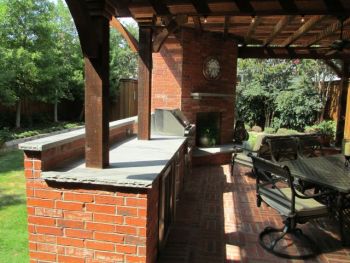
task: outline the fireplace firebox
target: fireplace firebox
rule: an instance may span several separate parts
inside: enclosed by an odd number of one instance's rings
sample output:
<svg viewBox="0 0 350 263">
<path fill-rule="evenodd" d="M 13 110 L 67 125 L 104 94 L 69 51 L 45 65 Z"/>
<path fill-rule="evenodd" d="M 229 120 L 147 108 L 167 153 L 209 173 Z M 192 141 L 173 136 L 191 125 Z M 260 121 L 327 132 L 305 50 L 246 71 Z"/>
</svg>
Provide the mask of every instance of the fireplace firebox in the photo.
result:
<svg viewBox="0 0 350 263">
<path fill-rule="evenodd" d="M 221 113 L 219 112 L 200 112 L 196 114 L 196 145 L 200 147 L 209 147 L 214 146 L 220 144 L 221 140 Z"/>
</svg>

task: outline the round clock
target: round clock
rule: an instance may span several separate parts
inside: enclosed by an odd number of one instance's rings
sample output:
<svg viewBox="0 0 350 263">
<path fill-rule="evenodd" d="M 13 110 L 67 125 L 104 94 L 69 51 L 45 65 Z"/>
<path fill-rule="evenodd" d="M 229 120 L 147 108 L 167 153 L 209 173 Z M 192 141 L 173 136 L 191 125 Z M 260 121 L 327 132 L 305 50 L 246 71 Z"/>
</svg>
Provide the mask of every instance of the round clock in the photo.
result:
<svg viewBox="0 0 350 263">
<path fill-rule="evenodd" d="M 211 80 L 216 80 L 220 78 L 221 74 L 221 66 L 219 60 L 215 57 L 208 57 L 204 60 L 203 67 L 203 74 L 206 79 Z"/>
</svg>

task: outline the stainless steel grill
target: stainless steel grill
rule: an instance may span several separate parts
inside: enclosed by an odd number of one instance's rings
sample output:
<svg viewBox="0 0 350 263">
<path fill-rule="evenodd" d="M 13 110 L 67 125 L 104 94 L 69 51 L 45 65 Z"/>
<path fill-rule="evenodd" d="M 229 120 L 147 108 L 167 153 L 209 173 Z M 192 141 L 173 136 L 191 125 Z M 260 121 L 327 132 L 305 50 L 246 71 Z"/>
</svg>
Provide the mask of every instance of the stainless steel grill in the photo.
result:
<svg viewBox="0 0 350 263">
<path fill-rule="evenodd" d="M 183 113 L 178 109 L 156 109 L 154 114 L 152 118 L 152 131 L 159 134 L 167 135 L 184 136 L 189 137 L 194 136 L 195 132 L 195 125 L 190 123 Z"/>
</svg>

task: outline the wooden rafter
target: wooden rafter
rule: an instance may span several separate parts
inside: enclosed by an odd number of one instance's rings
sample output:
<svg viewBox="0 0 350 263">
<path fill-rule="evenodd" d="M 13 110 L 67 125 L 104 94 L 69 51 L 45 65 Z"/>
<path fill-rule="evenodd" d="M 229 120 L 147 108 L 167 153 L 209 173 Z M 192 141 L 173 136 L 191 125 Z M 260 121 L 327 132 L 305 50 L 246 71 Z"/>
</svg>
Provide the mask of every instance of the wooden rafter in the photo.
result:
<svg viewBox="0 0 350 263">
<path fill-rule="evenodd" d="M 306 22 L 293 34 L 285 40 L 282 44 L 282 46 L 286 47 L 290 45 L 298 39 L 305 34 L 311 29 L 318 23 L 327 17 L 328 16 L 313 16 Z"/>
<path fill-rule="evenodd" d="M 337 0 L 323 0 L 328 10 L 332 12 L 341 12 L 344 8 L 343 3 L 342 5 L 341 1 Z"/>
<path fill-rule="evenodd" d="M 228 30 L 229 26 L 230 18 L 229 16 L 225 16 L 224 25 L 224 29 L 223 36 L 225 39 L 228 33 Z"/>
<path fill-rule="evenodd" d="M 341 28 L 341 23 L 342 22 L 338 21 L 329 26 L 313 38 L 307 45 L 307 46 L 311 46 L 315 44 L 321 40 L 333 34 L 338 30 Z M 348 19 L 344 21 L 344 26 L 349 25 L 350 23 L 350 18 L 348 18 Z M 346 36 L 343 37 L 346 39 Z"/>
<path fill-rule="evenodd" d="M 260 16 L 258 16 L 254 18 L 254 22 L 251 23 L 248 30 L 246 35 L 245 38 L 245 42 L 248 43 L 250 42 L 251 38 L 259 24 L 261 23 L 262 19 Z"/>
<path fill-rule="evenodd" d="M 182 24 L 187 23 L 187 16 L 179 16 L 175 18 L 171 20 L 170 20 L 166 27 L 159 33 L 154 37 L 153 44 L 153 52 L 159 52 L 161 48 L 161 47 L 168 37 L 170 35 L 176 31 Z"/>
<path fill-rule="evenodd" d="M 260 59 L 268 58 L 291 59 L 297 58 L 302 59 L 350 59 L 350 53 L 335 53 L 331 56 L 326 55 L 330 49 L 326 49 L 322 48 L 318 49 L 312 49 L 301 47 L 286 47 L 288 48 L 280 47 L 239 47 L 238 58 L 262 58 Z"/>
<path fill-rule="evenodd" d="M 280 32 L 282 32 L 285 27 L 294 19 L 294 16 L 285 16 L 277 23 L 269 37 L 265 40 L 263 45 L 266 46 L 270 44 Z"/>
<path fill-rule="evenodd" d="M 120 33 L 126 40 L 132 52 L 138 52 L 138 42 L 130 32 L 114 17 L 113 16 L 110 22 L 110 25 Z"/>
<path fill-rule="evenodd" d="M 169 15 L 171 14 L 167 6 L 163 1 L 164 0 L 149 0 L 149 2 L 156 13 L 158 15 Z"/>
<path fill-rule="evenodd" d="M 208 5 L 207 0 L 191 0 L 191 1 L 197 12 L 198 13 L 202 15 L 206 15 L 210 13 L 210 10 Z"/>
<path fill-rule="evenodd" d="M 283 9 L 287 11 L 288 13 L 292 13 L 294 14 L 298 13 L 298 8 L 294 1 L 295 0 L 279 0 L 279 3 Z"/>
<path fill-rule="evenodd" d="M 237 6 L 240 11 L 240 12 L 253 15 L 255 12 L 254 8 L 253 7 L 249 1 L 245 0 L 234 0 L 234 2 L 235 2 Z"/>
<path fill-rule="evenodd" d="M 193 17 L 194 26 L 196 30 L 199 34 L 201 34 L 203 30 L 202 27 L 201 21 L 199 16 L 193 16 L 192 19 Z"/>
</svg>

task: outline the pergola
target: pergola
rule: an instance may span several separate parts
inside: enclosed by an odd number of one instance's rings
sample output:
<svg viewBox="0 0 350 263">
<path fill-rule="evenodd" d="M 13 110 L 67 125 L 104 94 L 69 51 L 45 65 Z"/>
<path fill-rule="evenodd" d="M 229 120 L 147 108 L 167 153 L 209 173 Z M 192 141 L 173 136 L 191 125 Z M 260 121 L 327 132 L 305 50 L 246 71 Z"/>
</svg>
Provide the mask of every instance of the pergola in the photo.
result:
<svg viewBox="0 0 350 263">
<path fill-rule="evenodd" d="M 322 59 L 342 78 L 341 90 L 348 90 L 350 51 L 345 49 L 336 51 L 331 45 L 334 41 L 340 39 L 340 32 L 343 25 L 343 39 L 350 39 L 350 1 L 344 0 L 177 0 L 173 1 L 161 0 L 66 0 L 77 27 L 85 60 L 86 166 L 91 167 L 103 168 L 109 166 L 108 121 L 107 113 L 109 89 L 109 28 L 111 24 L 122 32 L 132 47 L 139 52 L 139 91 L 138 138 L 142 140 L 150 140 L 150 134 L 152 62 L 152 52 L 159 52 L 163 44 L 170 35 L 176 35 L 182 27 L 193 28 L 199 36 L 206 30 L 221 38 L 235 40 L 238 44 L 238 58 L 299 58 Z M 339 119 L 345 120 L 345 126 L 340 123 L 338 129 L 344 129 L 344 137 L 350 140 L 350 103 L 345 103 L 350 94 L 342 94 L 339 99 L 341 107 Z M 119 22 L 115 19 L 121 17 L 133 17 L 139 25 L 139 42 L 138 44 Z M 342 59 L 342 68 L 337 66 L 331 59 Z"/>
</svg>

